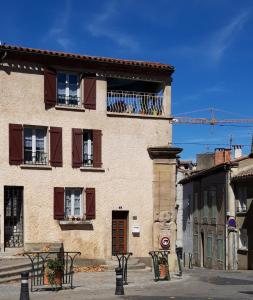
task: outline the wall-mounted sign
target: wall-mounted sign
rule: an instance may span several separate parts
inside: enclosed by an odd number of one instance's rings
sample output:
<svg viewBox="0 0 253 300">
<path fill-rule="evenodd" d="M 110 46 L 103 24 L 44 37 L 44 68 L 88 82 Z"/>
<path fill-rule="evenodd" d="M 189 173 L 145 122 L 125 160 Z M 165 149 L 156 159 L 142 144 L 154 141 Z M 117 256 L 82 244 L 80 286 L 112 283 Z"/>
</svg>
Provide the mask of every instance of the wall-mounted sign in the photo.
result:
<svg viewBox="0 0 253 300">
<path fill-rule="evenodd" d="M 236 222 L 234 218 L 230 218 L 228 221 L 228 226 L 232 228 L 236 228 Z"/>
<path fill-rule="evenodd" d="M 162 237 L 160 243 L 161 247 L 164 249 L 169 249 L 170 247 L 170 241 L 169 237 L 165 236 L 166 237 Z"/>
</svg>

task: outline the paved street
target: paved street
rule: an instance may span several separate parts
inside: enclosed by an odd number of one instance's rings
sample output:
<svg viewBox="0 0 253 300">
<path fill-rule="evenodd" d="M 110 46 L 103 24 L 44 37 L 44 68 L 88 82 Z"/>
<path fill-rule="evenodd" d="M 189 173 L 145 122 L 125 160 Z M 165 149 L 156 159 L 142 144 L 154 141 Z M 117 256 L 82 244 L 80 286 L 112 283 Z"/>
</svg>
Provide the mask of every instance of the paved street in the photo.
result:
<svg viewBox="0 0 253 300">
<path fill-rule="evenodd" d="M 156 300 L 165 299 L 253 299 L 253 271 L 247 271 L 230 272 L 200 269 L 196 269 L 185 272 L 182 279 L 172 278 L 171 282 L 154 282 L 151 271 L 133 271 L 129 272 L 129 285 L 125 287 L 125 296 L 115 296 L 115 275 L 113 272 L 91 273 L 80 273 L 76 274 L 74 279 L 75 287 L 73 290 L 64 290 L 57 292 L 45 291 L 30 293 L 30 300 L 51 299 L 78 299 L 127 299 L 131 300 L 152 299 Z M 0 285 L 0 300 L 12 300 L 19 299 L 20 288 L 20 284 L 14 283 L 10 284 Z"/>
</svg>

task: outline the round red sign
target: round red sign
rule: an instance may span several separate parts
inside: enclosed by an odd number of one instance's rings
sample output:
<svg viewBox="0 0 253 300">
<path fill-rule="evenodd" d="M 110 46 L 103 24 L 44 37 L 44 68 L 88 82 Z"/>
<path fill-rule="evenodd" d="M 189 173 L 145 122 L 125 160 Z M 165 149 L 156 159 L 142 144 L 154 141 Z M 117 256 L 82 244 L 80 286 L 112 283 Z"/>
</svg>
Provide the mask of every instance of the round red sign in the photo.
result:
<svg viewBox="0 0 253 300">
<path fill-rule="evenodd" d="M 170 241 L 169 237 L 163 237 L 161 240 L 160 244 L 162 248 L 167 249 L 171 248 L 170 247 Z"/>
</svg>

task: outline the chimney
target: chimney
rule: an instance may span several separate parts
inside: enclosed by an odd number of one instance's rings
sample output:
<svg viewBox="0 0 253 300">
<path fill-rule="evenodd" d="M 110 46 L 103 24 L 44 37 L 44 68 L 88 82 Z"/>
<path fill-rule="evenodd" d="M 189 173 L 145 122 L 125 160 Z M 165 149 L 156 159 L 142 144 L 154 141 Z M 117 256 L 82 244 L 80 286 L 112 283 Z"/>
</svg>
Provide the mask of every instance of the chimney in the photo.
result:
<svg viewBox="0 0 253 300">
<path fill-rule="evenodd" d="M 214 164 L 216 165 L 224 163 L 231 160 L 231 149 L 229 148 L 216 148 L 215 151 L 215 155 Z"/>
<path fill-rule="evenodd" d="M 234 154 L 234 158 L 236 159 L 242 157 L 242 145 L 233 145 L 232 148 L 233 146 Z"/>
</svg>

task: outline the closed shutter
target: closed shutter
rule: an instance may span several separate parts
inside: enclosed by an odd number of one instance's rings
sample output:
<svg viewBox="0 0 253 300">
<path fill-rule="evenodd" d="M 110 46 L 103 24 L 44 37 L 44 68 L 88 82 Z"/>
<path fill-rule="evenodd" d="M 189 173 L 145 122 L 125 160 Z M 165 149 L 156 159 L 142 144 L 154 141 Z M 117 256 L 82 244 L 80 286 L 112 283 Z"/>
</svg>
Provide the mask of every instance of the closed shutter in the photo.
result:
<svg viewBox="0 0 253 300">
<path fill-rule="evenodd" d="M 9 164 L 12 165 L 19 165 L 23 163 L 23 126 L 19 124 L 9 124 Z"/>
<path fill-rule="evenodd" d="M 62 128 L 58 127 L 50 127 L 50 162 L 51 166 L 58 167 L 62 167 Z"/>
<path fill-rule="evenodd" d="M 95 203 L 95 188 L 86 188 L 86 219 L 95 219 L 96 206 Z"/>
<path fill-rule="evenodd" d="M 82 166 L 83 159 L 82 158 L 82 151 L 83 135 L 83 131 L 80 129 L 72 129 L 72 167 L 74 168 L 78 168 Z"/>
<path fill-rule="evenodd" d="M 101 130 L 93 130 L 93 167 L 95 167 L 100 168 L 102 165 L 102 134 Z"/>
<path fill-rule="evenodd" d="M 84 106 L 85 108 L 95 110 L 96 108 L 96 79 L 94 78 L 84 78 L 83 81 L 83 88 Z"/>
<path fill-rule="evenodd" d="M 56 104 L 56 71 L 54 70 L 45 68 L 44 71 L 44 100 L 46 108 L 50 108 L 55 106 Z"/>
<path fill-rule="evenodd" d="M 65 219 L 64 218 L 64 188 L 62 187 L 55 187 L 54 190 L 54 219 L 59 220 Z"/>
</svg>

